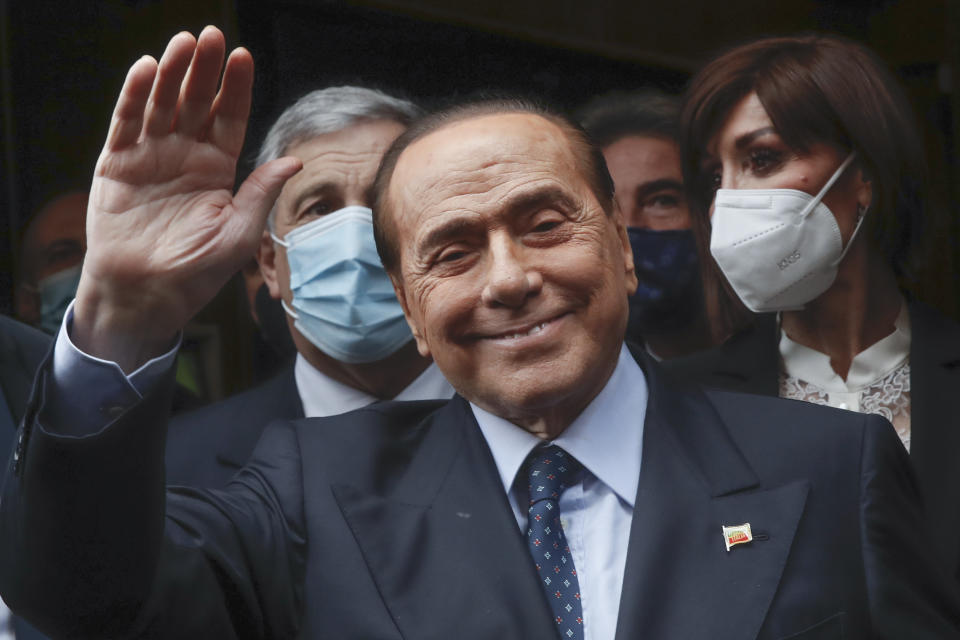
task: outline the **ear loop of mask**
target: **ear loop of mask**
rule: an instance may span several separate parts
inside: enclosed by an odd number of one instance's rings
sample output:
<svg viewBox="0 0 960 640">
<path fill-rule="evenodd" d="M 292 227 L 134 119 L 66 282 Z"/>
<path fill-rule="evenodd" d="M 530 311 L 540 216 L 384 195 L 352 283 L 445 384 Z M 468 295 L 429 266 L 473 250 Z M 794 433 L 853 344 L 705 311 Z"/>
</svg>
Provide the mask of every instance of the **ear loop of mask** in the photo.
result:
<svg viewBox="0 0 960 640">
<path fill-rule="evenodd" d="M 839 264 L 843 259 L 852 245 L 858 233 L 861 228 L 868 209 L 866 206 L 862 211 L 858 212 L 858 219 L 854 230 L 847 244 L 843 249 L 840 255 L 833 264 L 834 267 Z"/>
<path fill-rule="evenodd" d="M 293 309 L 289 307 L 285 301 L 281 297 L 281 305 L 286 313 L 295 320 L 298 320 L 298 315 Z"/>
<path fill-rule="evenodd" d="M 287 304 L 285 300 L 281 297 L 280 301 L 282 307 L 287 314 L 295 320 L 298 320 L 298 314 L 291 308 Z M 286 248 L 289 248 L 290 244 L 277 236 L 270 230 L 270 238 L 276 243 Z"/>
<path fill-rule="evenodd" d="M 852 151 L 827 182 L 815 198 L 805 209 L 801 215 L 805 217 L 819 204 L 828 191 L 843 174 L 848 167 L 856 157 L 856 151 Z M 846 245 L 841 252 L 840 256 L 833 262 L 831 266 L 837 266 L 843 259 L 852 245 L 861 227 L 866 214 L 867 207 L 862 212 L 858 212 L 858 219 L 854 230 Z"/>
<path fill-rule="evenodd" d="M 843 174 L 848 166 L 850 165 L 856 156 L 856 151 L 852 151 L 826 183 L 818 194 L 808 204 L 800 213 L 800 217 L 804 218 L 812 212 L 814 208 L 820 204 L 823 198 L 829 190 Z"/>
</svg>

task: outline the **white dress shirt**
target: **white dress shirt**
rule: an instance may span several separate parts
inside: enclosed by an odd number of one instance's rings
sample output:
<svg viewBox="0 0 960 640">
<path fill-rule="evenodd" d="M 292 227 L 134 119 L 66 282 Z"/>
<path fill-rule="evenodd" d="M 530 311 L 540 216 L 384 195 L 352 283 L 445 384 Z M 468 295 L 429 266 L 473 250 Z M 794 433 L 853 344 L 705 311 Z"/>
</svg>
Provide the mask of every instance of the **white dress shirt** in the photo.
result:
<svg viewBox="0 0 960 640">
<path fill-rule="evenodd" d="M 615 371 L 603 389 L 554 443 L 575 457 L 584 466 L 581 481 L 565 490 L 560 499 L 561 522 L 570 547 L 579 582 L 586 640 L 612 640 L 615 634 L 633 511 L 640 475 L 644 423 L 648 394 L 644 373 L 623 345 Z M 528 454 L 543 441 L 521 428 L 472 404 L 472 409 L 493 456 L 521 532 L 527 529 L 527 497 L 526 478 L 516 478 Z"/>
<path fill-rule="evenodd" d="M 297 388 L 306 417 L 323 417 L 336 415 L 360 408 L 378 401 L 379 399 L 367 393 L 344 384 L 328 376 L 317 369 L 298 353 L 294 367 L 294 375 Z M 454 390 L 435 364 L 431 363 L 425 370 L 393 399 L 398 401 L 413 400 L 448 399 L 453 396 Z"/>
<path fill-rule="evenodd" d="M 910 362 L 911 328 L 907 306 L 904 302 L 894 324 L 893 332 L 854 356 L 845 380 L 834 371 L 828 355 L 793 341 L 782 329 L 779 346 L 781 360 L 779 396 L 858 412 L 881 415 L 892 423 L 905 447 L 909 452 L 911 439 L 910 418 Z"/>
</svg>

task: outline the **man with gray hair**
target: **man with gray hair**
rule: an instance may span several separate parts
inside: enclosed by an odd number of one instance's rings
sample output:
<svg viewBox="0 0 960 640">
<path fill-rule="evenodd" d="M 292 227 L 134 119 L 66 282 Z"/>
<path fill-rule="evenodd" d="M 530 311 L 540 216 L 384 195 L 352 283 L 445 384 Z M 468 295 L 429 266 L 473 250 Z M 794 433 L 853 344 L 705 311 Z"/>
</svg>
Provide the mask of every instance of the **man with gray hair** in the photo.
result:
<svg viewBox="0 0 960 640">
<path fill-rule="evenodd" d="M 265 426 L 273 420 L 336 415 L 384 399 L 417 400 L 451 397 L 453 390 L 431 360 L 419 355 L 388 277 L 377 256 L 372 227 L 369 192 L 383 153 L 421 111 L 412 103 L 372 89 L 344 85 L 311 92 L 286 109 L 270 129 L 258 155 L 258 166 L 284 156 L 298 157 L 304 169 L 286 183 L 270 214 L 256 257 L 271 298 L 279 299 L 287 314 L 288 327 L 297 350 L 296 361 L 262 386 L 176 419 L 169 431 L 166 459 L 169 483 L 205 487 L 222 487 L 247 460 Z"/>
</svg>

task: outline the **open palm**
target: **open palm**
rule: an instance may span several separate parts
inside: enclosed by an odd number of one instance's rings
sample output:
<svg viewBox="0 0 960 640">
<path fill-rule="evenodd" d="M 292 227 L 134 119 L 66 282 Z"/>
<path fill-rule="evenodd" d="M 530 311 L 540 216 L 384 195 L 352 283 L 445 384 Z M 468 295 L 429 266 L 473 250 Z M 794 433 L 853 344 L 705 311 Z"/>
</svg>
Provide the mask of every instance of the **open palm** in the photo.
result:
<svg viewBox="0 0 960 640">
<path fill-rule="evenodd" d="M 159 63 L 145 56 L 131 67 L 115 109 L 108 136 L 95 171 L 88 212 L 88 249 L 75 309 L 75 338 L 83 350 L 132 366 L 154 351 L 176 333 L 220 288 L 255 250 L 267 214 L 285 181 L 301 167 L 298 161 L 286 157 L 258 168 L 233 195 L 234 176 L 249 113 L 254 63 L 248 52 L 239 48 L 229 56 L 218 88 L 225 47 L 222 33 L 209 26 L 197 39 L 185 32 L 172 39 Z"/>
</svg>

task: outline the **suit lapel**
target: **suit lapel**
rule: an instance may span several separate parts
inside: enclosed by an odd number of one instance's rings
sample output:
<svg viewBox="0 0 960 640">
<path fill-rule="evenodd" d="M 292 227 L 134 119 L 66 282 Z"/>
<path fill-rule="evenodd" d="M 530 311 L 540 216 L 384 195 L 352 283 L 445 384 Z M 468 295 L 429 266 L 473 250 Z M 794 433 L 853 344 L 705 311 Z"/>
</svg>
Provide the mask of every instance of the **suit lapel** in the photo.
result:
<svg viewBox="0 0 960 640">
<path fill-rule="evenodd" d="M 754 638 L 758 634 L 777 588 L 804 505 L 808 488 L 805 482 L 765 490 L 739 451 L 712 406 L 699 391 L 677 392 L 665 384 L 662 373 L 649 363 L 644 364 L 651 395 L 645 422 L 643 461 L 631 532 L 618 623 L 617 638 Z M 749 523 L 758 539 L 726 551 L 721 526 Z"/>
<path fill-rule="evenodd" d="M 911 457 L 924 497 L 927 512 L 935 515 L 934 532 L 940 533 L 950 571 L 955 573 L 960 562 L 958 546 L 955 533 L 960 526 L 960 481 L 957 470 L 956 452 L 960 450 L 960 421 L 957 417 L 955 397 L 960 385 L 960 328 L 932 310 L 917 303 L 909 303 L 911 323 Z"/>
<path fill-rule="evenodd" d="M 551 615 L 492 458 L 466 402 L 457 397 L 436 414 L 395 490 L 386 496 L 344 485 L 333 486 L 334 496 L 357 541 L 385 603 L 404 637 L 460 637 L 467 630 L 470 637 L 511 637 L 555 639 L 555 632 L 549 622 Z"/>
</svg>

